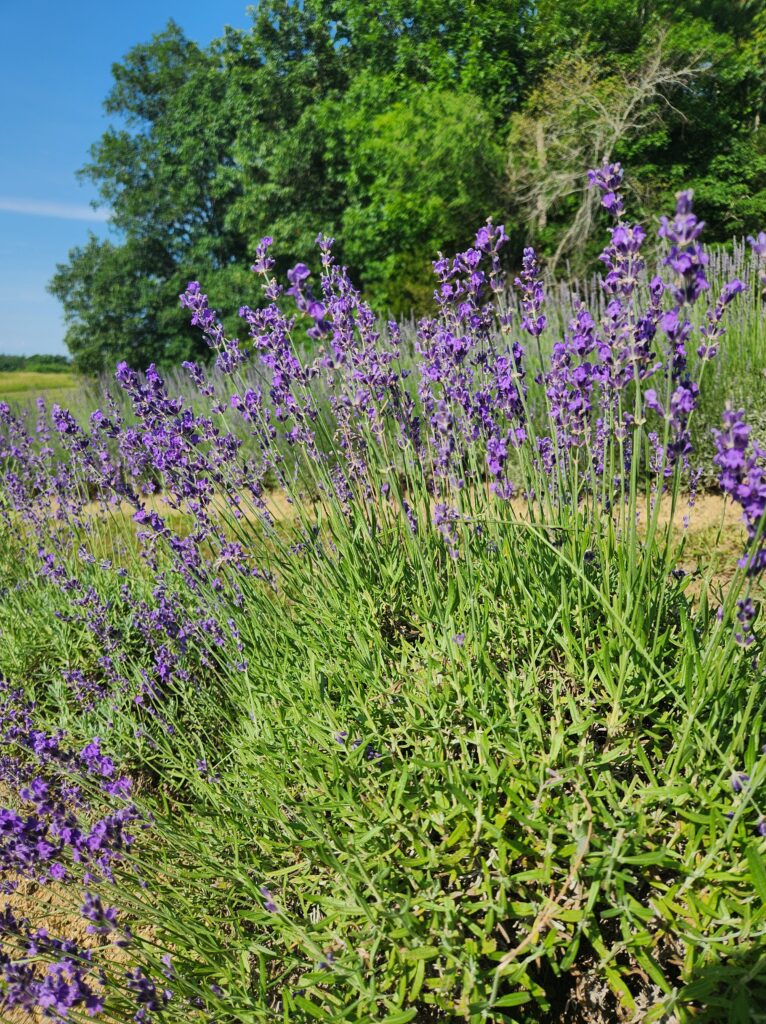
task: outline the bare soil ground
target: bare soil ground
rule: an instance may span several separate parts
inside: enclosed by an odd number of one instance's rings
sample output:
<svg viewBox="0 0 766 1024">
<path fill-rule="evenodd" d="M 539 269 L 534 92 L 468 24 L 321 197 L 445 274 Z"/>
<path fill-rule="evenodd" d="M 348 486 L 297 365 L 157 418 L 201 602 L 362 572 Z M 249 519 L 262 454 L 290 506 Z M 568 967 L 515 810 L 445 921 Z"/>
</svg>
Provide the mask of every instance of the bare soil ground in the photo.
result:
<svg viewBox="0 0 766 1024">
<path fill-rule="evenodd" d="M 53 937 L 67 937 L 85 949 L 94 945 L 94 937 L 87 934 L 87 923 L 77 912 L 77 908 L 72 903 L 73 898 L 77 898 L 78 893 L 67 892 L 64 887 L 56 885 L 43 886 L 23 879 L 15 892 L 0 898 L 0 906 L 10 906 L 15 916 L 28 918 L 34 928 L 46 928 Z M 0 1021 L 4 1024 L 36 1024 L 46 1019 L 40 1012 L 29 1013 L 20 1009 L 8 1009 L 0 1005 Z"/>
</svg>

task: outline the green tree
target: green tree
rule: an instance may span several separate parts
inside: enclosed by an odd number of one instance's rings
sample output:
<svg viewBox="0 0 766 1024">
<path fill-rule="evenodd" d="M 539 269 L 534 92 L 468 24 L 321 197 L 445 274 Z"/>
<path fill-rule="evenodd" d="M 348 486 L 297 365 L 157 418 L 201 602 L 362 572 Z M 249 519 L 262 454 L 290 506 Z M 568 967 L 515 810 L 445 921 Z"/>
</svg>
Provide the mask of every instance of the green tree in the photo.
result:
<svg viewBox="0 0 766 1024">
<path fill-rule="evenodd" d="M 95 238 L 69 254 L 69 263 L 59 266 L 50 287 L 63 304 L 67 326 L 66 342 L 78 368 L 90 372 L 110 366 L 119 357 L 140 364 L 153 359 L 170 362 L 200 347 L 177 310 L 179 289 L 203 267 L 212 274 L 216 291 L 222 295 L 232 259 L 245 255 L 242 241 L 228 224 L 228 211 L 239 184 L 228 155 L 234 132 L 223 114 L 223 80 L 213 54 L 206 54 L 185 38 L 178 27 L 172 24 L 150 43 L 133 48 L 123 63 L 113 67 L 115 84 L 105 103 L 107 112 L 119 118 L 123 127 L 109 129 L 91 151 L 91 161 L 80 173 L 97 184 L 102 201 L 110 206 L 119 241 L 98 242 Z"/>
<path fill-rule="evenodd" d="M 64 302 L 67 345 L 78 370 L 84 373 L 98 373 L 121 360 L 142 368 L 158 358 L 157 338 L 163 341 L 162 357 L 172 362 L 193 354 L 192 336 L 184 331 L 183 319 L 178 310 L 179 280 L 159 279 L 147 271 L 146 254 L 141 243 L 130 240 L 120 245 L 91 236 L 87 244 L 72 251 L 68 265 L 60 265 L 50 287 Z"/>
<path fill-rule="evenodd" d="M 238 305 L 258 300 L 248 267 L 259 237 L 273 234 L 281 272 L 299 259 L 316 265 L 312 241 L 320 230 L 337 237 L 336 253 L 374 300 L 395 314 L 426 309 L 431 300 L 430 262 L 435 253 L 468 245 L 477 226 L 491 213 L 515 227 L 515 251 L 528 239 L 552 257 L 561 247 L 566 223 L 583 204 L 581 183 L 592 156 L 611 155 L 628 165 L 641 210 L 652 217 L 682 184 L 694 186 L 710 239 L 758 229 L 766 218 L 766 140 L 762 126 L 766 96 L 766 18 L 762 3 L 722 0 L 327 0 L 261 0 L 248 31 L 229 31 L 205 49 L 195 45 L 174 23 L 115 65 L 106 110 L 115 122 L 94 146 L 84 173 L 112 212 L 113 238 L 75 249 L 58 269 L 50 288 L 64 303 L 68 345 L 79 368 L 108 368 L 119 355 L 134 362 L 170 362 L 205 349 L 176 306 L 178 293 L 189 279 L 200 279 L 229 330 L 236 333 Z M 646 77 L 662 37 L 664 70 L 648 91 Z M 627 110 L 621 131 L 599 130 Z M 676 74 L 693 66 L 693 78 Z"/>
<path fill-rule="evenodd" d="M 342 224 L 345 251 L 353 264 L 362 269 L 362 280 L 379 307 L 398 316 L 428 306 L 434 287 L 431 262 L 438 250 L 453 251 L 468 244 L 486 216 L 500 213 L 499 196 L 503 165 L 503 151 L 495 136 L 492 120 L 477 97 L 471 94 L 428 90 L 421 86 L 406 100 L 396 103 L 365 126 L 359 125 L 358 143 L 352 148 L 348 200 Z"/>
<path fill-rule="evenodd" d="M 634 151 L 667 142 L 670 128 L 678 113 L 673 101 L 679 91 L 693 87 L 702 70 L 703 53 L 681 64 L 665 53 L 665 40 L 659 37 L 632 69 L 605 73 L 602 63 L 574 54 L 552 69 L 530 94 L 522 111 L 512 117 L 508 157 L 508 174 L 511 204 L 520 211 L 528 231 L 551 252 L 550 263 L 554 267 L 562 255 L 581 260 L 599 215 L 599 199 L 588 186 L 584 170 L 612 160 L 632 146 Z"/>
<path fill-rule="evenodd" d="M 576 241 L 582 249 L 595 214 L 581 188 L 568 185 L 575 170 L 581 183 L 587 163 L 600 155 L 620 159 L 628 168 L 635 195 L 634 209 L 650 219 L 673 202 L 673 192 L 690 185 L 695 191 L 697 208 L 707 223 L 706 238 L 727 241 L 733 234 L 756 230 L 766 217 L 763 137 L 760 122 L 766 97 L 764 90 L 763 6 L 759 3 L 733 4 L 723 0 L 577 0 L 564 5 L 554 0 L 540 0 L 529 36 L 529 87 L 518 112 L 513 115 L 509 147 L 510 198 L 525 220 L 527 237 L 550 255 L 565 251 L 573 238 L 567 238 L 567 221 L 577 220 Z M 546 168 L 535 178 L 540 136 L 555 141 Z M 633 101 L 639 101 L 619 132 L 601 130 Z M 578 66 L 567 90 L 566 77 L 572 61 L 586 72 L 578 78 Z M 567 138 L 577 140 L 573 148 L 563 145 Z"/>
</svg>

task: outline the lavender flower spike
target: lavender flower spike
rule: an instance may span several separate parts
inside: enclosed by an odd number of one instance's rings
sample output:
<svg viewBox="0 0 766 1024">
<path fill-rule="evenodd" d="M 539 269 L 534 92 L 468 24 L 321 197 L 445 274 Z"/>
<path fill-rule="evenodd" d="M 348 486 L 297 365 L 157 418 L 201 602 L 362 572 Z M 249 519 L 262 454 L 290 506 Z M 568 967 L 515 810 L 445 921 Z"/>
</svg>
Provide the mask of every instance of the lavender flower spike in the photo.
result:
<svg viewBox="0 0 766 1024">
<path fill-rule="evenodd" d="M 678 192 L 675 216 L 671 220 L 662 216 L 659 236 L 666 239 L 670 244 L 669 252 L 663 262 L 673 270 L 676 275 L 676 284 L 673 290 L 674 297 L 679 305 L 694 303 L 701 294 L 709 288 L 705 272 L 709 258 L 697 240 L 704 227 L 704 222 L 698 220 L 692 209 L 693 190 Z"/>
<path fill-rule="evenodd" d="M 624 212 L 624 199 L 619 191 L 623 177 L 623 171 L 620 162 L 610 163 L 605 159 L 602 166 L 588 171 L 588 182 L 590 188 L 597 187 L 601 193 L 601 203 L 604 208 L 617 219 L 621 218 Z"/>
<path fill-rule="evenodd" d="M 766 566 L 766 549 L 764 533 L 764 517 L 766 513 L 766 452 L 755 442 L 750 443 L 750 427 L 745 423 L 743 410 L 734 410 L 729 407 L 724 412 L 723 429 L 713 431 L 716 447 L 714 461 L 720 469 L 719 481 L 723 490 L 733 498 L 743 509 L 743 520 L 746 525 L 751 548 L 738 563 L 751 575 L 760 573 Z"/>
</svg>

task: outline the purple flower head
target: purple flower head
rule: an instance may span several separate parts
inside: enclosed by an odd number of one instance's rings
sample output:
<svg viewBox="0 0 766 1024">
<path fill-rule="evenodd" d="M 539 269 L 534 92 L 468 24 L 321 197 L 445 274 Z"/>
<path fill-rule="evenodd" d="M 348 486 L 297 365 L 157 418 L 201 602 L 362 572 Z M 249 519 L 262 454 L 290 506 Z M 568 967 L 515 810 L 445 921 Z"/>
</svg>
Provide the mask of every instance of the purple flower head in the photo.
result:
<svg viewBox="0 0 766 1024">
<path fill-rule="evenodd" d="M 750 776 L 744 772 L 737 772 L 731 775 L 730 782 L 733 793 L 740 794 L 750 781 Z"/>
<path fill-rule="evenodd" d="M 607 293 L 614 297 L 611 316 L 614 327 L 615 340 L 619 341 L 619 336 L 623 331 L 623 323 L 627 323 L 629 316 L 622 300 L 630 299 L 637 285 L 639 276 L 645 265 L 639 254 L 647 233 L 640 224 L 629 225 L 622 220 L 624 209 L 623 199 L 618 190 L 622 182 L 623 172 L 619 163 L 612 164 L 605 162 L 601 168 L 588 172 L 589 187 L 598 187 L 602 194 L 602 204 L 618 221 L 617 225 L 610 229 L 611 240 L 600 256 L 601 261 L 606 265 L 608 272 L 601 285 Z M 663 292 L 654 279 L 649 286 L 653 307 L 657 307 Z"/>
<path fill-rule="evenodd" d="M 311 457 L 318 460 L 321 456 L 316 447 L 312 424 L 319 414 L 307 386 L 312 373 L 298 359 L 291 335 L 296 319 L 287 317 L 273 299 L 268 306 L 254 310 L 246 306 L 240 307 L 239 314 L 245 321 L 256 351 L 270 378 L 269 394 L 271 401 L 270 413 L 278 423 L 285 425 L 285 437 L 290 445 L 303 445 Z M 263 418 L 258 412 L 259 421 Z"/>
<path fill-rule="evenodd" d="M 747 598 L 737 600 L 737 610 L 736 617 L 740 625 L 740 630 L 735 633 L 735 640 L 741 646 L 746 647 L 751 645 L 755 640 L 755 634 L 753 629 L 753 625 L 757 615 L 757 608 L 751 599 Z"/>
<path fill-rule="evenodd" d="M 652 389 L 647 389 L 644 393 L 644 401 L 647 408 L 656 412 L 660 415 L 664 417 L 665 413 L 664 408 L 657 394 L 656 390 Z"/>
<path fill-rule="evenodd" d="M 126 972 L 127 988 L 133 993 L 135 1001 L 139 1007 L 139 1012 L 134 1019 L 138 1021 L 149 1021 L 148 1011 L 163 1011 L 172 998 L 172 993 L 166 989 L 159 989 L 155 981 L 143 973 L 142 968 L 138 967 L 130 971 Z"/>
<path fill-rule="evenodd" d="M 724 413 L 723 430 L 713 430 L 716 449 L 714 461 L 719 468 L 719 482 L 723 490 L 742 507 L 749 540 L 749 549 L 738 564 L 751 575 L 759 573 L 766 567 L 766 539 L 763 528 L 764 518 L 766 514 L 766 469 L 764 463 L 766 452 L 755 442 L 750 441 L 750 428 L 744 420 L 744 411 L 727 407 Z"/>
<path fill-rule="evenodd" d="M 273 238 L 270 236 L 266 236 L 261 239 L 256 248 L 256 257 L 251 269 L 255 273 L 266 275 L 273 267 L 275 263 L 274 259 L 268 256 L 268 251 L 273 243 Z"/>
<path fill-rule="evenodd" d="M 733 299 L 745 289 L 744 283 L 740 280 L 736 278 L 725 284 L 720 293 L 719 298 L 719 302 L 724 306 L 728 305 Z"/>
<path fill-rule="evenodd" d="M 459 554 L 456 524 L 461 518 L 457 510 L 449 507 L 444 503 L 438 503 L 434 508 L 433 521 L 444 540 L 451 558 L 457 559 Z"/>
<path fill-rule="evenodd" d="M 97 737 L 83 748 L 80 754 L 80 759 L 90 772 L 98 776 L 105 778 L 111 778 L 115 773 L 115 766 L 113 760 L 101 752 L 101 740 Z"/>
<path fill-rule="evenodd" d="M 677 193 L 676 212 L 674 218 L 661 217 L 659 236 L 667 240 L 670 245 L 668 253 L 663 262 L 676 274 L 674 285 L 672 289 L 675 300 L 679 305 L 694 303 L 701 294 L 709 288 L 705 270 L 709 258 L 697 240 L 704 227 L 704 222 L 698 220 L 692 209 L 693 192 L 688 190 Z"/>
<path fill-rule="evenodd" d="M 203 370 L 194 361 L 183 361 L 182 366 L 188 373 L 190 378 L 201 394 L 210 397 L 214 395 L 214 388 L 208 381 Z"/>
<path fill-rule="evenodd" d="M 556 448 L 551 438 L 547 436 L 542 436 L 537 438 L 537 457 L 535 460 L 535 464 L 538 469 L 548 477 L 552 476 L 556 463 Z"/>
<path fill-rule="evenodd" d="M 735 297 L 745 289 L 743 282 L 735 278 L 729 282 L 722 288 L 715 306 L 706 311 L 706 321 L 699 330 L 704 342 L 697 349 L 697 356 L 704 361 L 712 359 L 717 353 L 720 340 L 726 331 L 722 322 L 726 308 Z"/>
<path fill-rule="evenodd" d="M 191 325 L 200 327 L 207 343 L 218 355 L 217 364 L 223 372 L 230 372 L 244 360 L 244 354 L 240 351 L 237 339 L 227 340 L 222 324 L 218 321 L 216 311 L 209 307 L 207 295 L 203 294 L 198 282 L 194 281 L 189 283 L 186 290 L 180 297 L 181 305 L 192 312 Z M 147 369 L 147 379 L 154 367 Z"/>
<path fill-rule="evenodd" d="M 520 290 L 523 315 L 521 325 L 532 337 L 539 337 L 547 325 L 546 317 L 540 313 L 546 299 L 542 283 L 540 279 L 541 273 L 534 248 L 528 247 L 523 251 L 522 270 L 515 283 Z"/>
<path fill-rule="evenodd" d="M 275 902 L 272 894 L 269 888 L 265 884 L 260 886 L 260 893 L 264 900 L 264 909 L 270 913 L 278 913 L 278 907 Z"/>
<path fill-rule="evenodd" d="M 329 330 L 329 325 L 325 319 L 326 311 L 325 305 L 316 299 L 311 289 L 306 282 L 310 276 L 310 270 L 305 264 L 299 263 L 286 273 L 291 286 L 286 293 L 294 298 L 299 311 L 305 314 L 314 320 L 314 325 L 307 332 L 312 339 L 321 338 Z"/>
<path fill-rule="evenodd" d="M 491 218 L 478 230 L 475 240 L 475 249 L 480 252 L 490 257 L 491 263 L 489 277 L 490 286 L 493 292 L 498 293 L 503 290 L 503 275 L 500 268 L 499 252 L 508 240 L 504 225 L 494 226 Z"/>
<path fill-rule="evenodd" d="M 754 254 L 760 259 L 766 258 L 766 231 L 760 231 L 756 237 L 750 236 L 747 239 Z"/>
<path fill-rule="evenodd" d="M 51 410 L 51 417 L 55 427 L 60 434 L 75 434 L 80 430 L 79 426 L 69 410 L 64 409 L 55 403 Z"/>
<path fill-rule="evenodd" d="M 300 286 L 303 282 L 309 278 L 311 272 L 307 266 L 303 263 L 299 263 L 287 271 L 287 276 L 292 286 Z"/>
<path fill-rule="evenodd" d="M 74 941 L 52 937 L 44 928 L 32 932 L 27 921 L 15 918 L 9 907 L 0 916 L 0 938 L 8 941 L 2 955 L 2 1009 L 19 1007 L 25 1016 L 37 1010 L 35 1017 L 67 1019 L 70 1010 L 83 1011 L 90 1016 L 97 1016 L 103 1009 L 103 1000 L 96 995 L 89 981 L 92 972 L 92 952 L 82 949 Z M 44 968 L 31 962 L 41 957 L 49 961 Z"/>
<path fill-rule="evenodd" d="M 333 259 L 332 250 L 335 243 L 335 239 L 320 232 L 316 238 L 315 243 L 320 250 L 323 268 L 327 269 L 331 266 Z"/>
<path fill-rule="evenodd" d="M 590 188 L 598 188 L 601 193 L 601 205 L 618 220 L 624 213 L 624 203 L 623 198 L 619 191 L 623 178 L 623 171 L 619 162 L 611 163 L 605 160 L 600 168 L 588 170 L 588 183 Z"/>
<path fill-rule="evenodd" d="M 761 231 L 756 237 L 748 236 L 748 240 L 755 256 L 757 257 L 760 271 L 759 277 L 762 286 L 766 290 L 766 231 Z"/>
<path fill-rule="evenodd" d="M 117 928 L 117 912 L 115 908 L 105 908 L 97 895 L 85 893 L 84 902 L 80 912 L 83 918 L 91 922 L 87 929 L 88 933 L 104 935 L 109 933 Z"/>
<path fill-rule="evenodd" d="M 415 537 L 418 533 L 418 519 L 416 514 L 412 507 L 404 500 L 402 500 L 402 508 L 411 534 Z"/>
<path fill-rule="evenodd" d="M 501 224 L 494 228 L 491 219 L 487 224 L 481 227 L 476 234 L 475 243 L 475 248 L 484 252 L 492 252 L 497 250 L 509 240 L 505 230 L 505 226 Z"/>
</svg>

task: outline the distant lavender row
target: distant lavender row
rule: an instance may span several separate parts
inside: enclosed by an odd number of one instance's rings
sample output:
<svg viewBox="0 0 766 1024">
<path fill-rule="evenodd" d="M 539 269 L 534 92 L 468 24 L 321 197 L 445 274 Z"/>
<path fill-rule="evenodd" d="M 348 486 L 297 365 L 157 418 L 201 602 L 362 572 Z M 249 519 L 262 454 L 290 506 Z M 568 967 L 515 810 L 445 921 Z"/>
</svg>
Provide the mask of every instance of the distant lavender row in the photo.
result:
<svg viewBox="0 0 766 1024">
<path fill-rule="evenodd" d="M 715 246 L 709 250 L 706 275 L 714 290 L 733 278 L 739 278 L 747 285 L 746 292 L 729 313 L 729 336 L 708 382 L 710 386 L 715 376 L 717 386 L 725 388 L 735 368 L 745 368 L 754 373 L 766 370 L 766 322 L 760 298 L 763 260 L 746 239 L 734 238 L 729 247 Z M 597 322 L 603 317 L 609 298 L 602 286 L 602 275 L 597 273 L 588 278 L 579 278 L 566 274 L 551 278 L 543 270 L 542 281 L 546 296 L 546 313 L 548 328 L 542 341 L 545 351 L 549 350 L 552 337 L 563 335 L 574 310 L 583 303 Z M 74 411 L 81 417 L 87 416 L 102 403 L 104 389 L 111 385 L 111 375 L 96 381 L 83 381 Z M 171 393 L 182 395 L 187 402 L 200 402 L 200 391 L 183 368 L 165 368 L 165 378 Z M 401 362 L 415 369 L 417 321 L 406 318 L 396 324 L 401 341 Z M 520 295 L 509 280 L 504 286 L 502 300 L 505 307 L 512 311 L 518 322 L 521 317 Z M 260 378 L 260 369 L 249 360 L 240 369 L 242 377 L 252 386 Z M 662 259 L 654 253 L 648 258 L 654 274 L 662 273 Z M 212 366 L 208 375 L 213 386 L 226 375 Z M 310 362 L 310 349 L 297 337 L 297 351 Z M 704 311 L 696 305 L 689 310 L 690 319 L 696 324 Z M 638 283 L 638 293 L 646 300 L 648 278 Z M 321 335 L 313 327 L 306 331 L 315 346 Z M 387 337 L 388 323 L 382 318 L 378 324 L 382 337 Z M 296 267 L 299 276 L 309 272 L 304 263 Z M 286 294 L 293 295 L 296 289 L 291 285 Z"/>
</svg>

